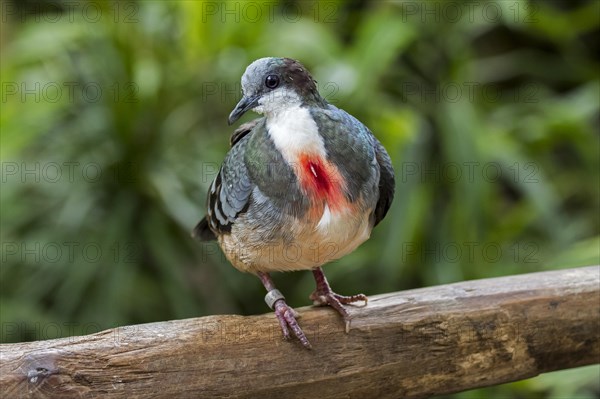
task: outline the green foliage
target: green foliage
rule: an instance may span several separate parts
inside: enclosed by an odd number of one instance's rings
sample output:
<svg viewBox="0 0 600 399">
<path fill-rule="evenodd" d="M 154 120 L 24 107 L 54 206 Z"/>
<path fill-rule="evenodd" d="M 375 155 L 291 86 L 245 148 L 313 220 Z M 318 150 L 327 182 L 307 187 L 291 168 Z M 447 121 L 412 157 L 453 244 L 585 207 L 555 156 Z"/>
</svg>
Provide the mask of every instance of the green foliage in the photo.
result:
<svg viewBox="0 0 600 399">
<path fill-rule="evenodd" d="M 283 4 L 243 2 L 91 2 L 87 13 L 66 3 L 61 10 L 36 3 L 3 3 L 1 79 L 2 239 L 1 302 L 2 342 L 42 339 L 92 332 L 119 325 L 223 313 L 257 313 L 266 311 L 259 280 L 232 269 L 215 245 L 193 242 L 188 233 L 204 213 L 205 194 L 228 147 L 227 116 L 239 97 L 239 80 L 247 64 L 262 56 L 287 56 L 299 59 L 312 71 L 329 101 L 357 116 L 381 139 L 392 157 L 397 175 L 396 199 L 386 219 L 357 251 L 327 267 L 328 277 L 338 292 L 371 294 L 470 279 L 599 263 L 599 146 L 598 125 L 600 78 L 598 64 L 599 3 L 594 0 L 575 4 L 519 1 L 482 2 L 471 8 L 455 2 L 300 2 Z M 560 387 L 549 377 L 457 396 L 555 397 L 598 394 L 597 367 Z M 274 276 L 293 306 L 305 305 L 314 285 L 309 272 Z"/>
</svg>

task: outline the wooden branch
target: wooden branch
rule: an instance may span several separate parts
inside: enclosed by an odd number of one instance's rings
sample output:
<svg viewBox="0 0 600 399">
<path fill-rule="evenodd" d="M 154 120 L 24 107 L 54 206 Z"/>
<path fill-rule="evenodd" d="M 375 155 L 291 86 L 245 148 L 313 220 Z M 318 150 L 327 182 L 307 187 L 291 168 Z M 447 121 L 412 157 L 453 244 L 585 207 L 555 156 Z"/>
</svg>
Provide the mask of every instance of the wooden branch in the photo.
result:
<svg viewBox="0 0 600 399">
<path fill-rule="evenodd" d="M 302 308 L 300 322 L 314 347 L 312 351 L 305 350 L 296 341 L 284 342 L 273 314 L 250 316 L 213 316 L 124 327 L 85 336 L 0 346 L 0 391 L 3 397 L 103 397 L 140 397 L 195 398 L 199 397 L 328 398 L 341 397 L 372 398 L 420 397 L 454 392 L 532 377 L 542 372 L 600 363 L 600 266 L 581 268 L 480 280 L 374 296 L 364 308 L 352 307 L 352 330 L 346 335 L 340 317 L 330 308 Z"/>
</svg>

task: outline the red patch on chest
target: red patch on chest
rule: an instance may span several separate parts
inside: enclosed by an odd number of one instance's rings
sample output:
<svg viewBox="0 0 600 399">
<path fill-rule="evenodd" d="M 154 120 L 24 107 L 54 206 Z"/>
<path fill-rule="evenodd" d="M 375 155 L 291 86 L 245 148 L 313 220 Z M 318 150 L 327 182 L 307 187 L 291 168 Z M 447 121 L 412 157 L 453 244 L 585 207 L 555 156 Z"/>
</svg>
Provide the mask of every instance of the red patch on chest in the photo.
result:
<svg viewBox="0 0 600 399">
<path fill-rule="evenodd" d="M 301 185 L 304 190 L 316 203 L 320 203 L 324 205 L 324 201 L 328 204 L 331 210 L 340 210 L 347 202 L 345 198 L 344 191 L 345 183 L 341 175 L 336 167 L 328 161 L 309 155 L 301 155 L 299 158 L 299 166 L 298 175 Z"/>
<path fill-rule="evenodd" d="M 309 181 L 313 183 L 314 188 L 321 196 L 328 194 L 331 188 L 331 183 L 324 169 L 319 162 L 316 162 L 308 160 L 304 164 L 305 173 L 310 176 Z"/>
</svg>

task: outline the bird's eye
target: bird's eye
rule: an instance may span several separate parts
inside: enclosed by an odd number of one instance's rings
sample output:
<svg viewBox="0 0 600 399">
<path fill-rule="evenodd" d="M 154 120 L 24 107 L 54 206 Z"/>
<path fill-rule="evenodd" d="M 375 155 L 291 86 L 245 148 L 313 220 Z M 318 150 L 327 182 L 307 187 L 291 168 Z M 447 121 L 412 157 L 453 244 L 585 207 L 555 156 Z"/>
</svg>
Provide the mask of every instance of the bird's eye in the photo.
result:
<svg viewBox="0 0 600 399">
<path fill-rule="evenodd" d="M 265 80 L 265 86 L 270 89 L 274 89 L 279 85 L 280 81 L 278 76 L 276 75 L 268 75 Z"/>
</svg>

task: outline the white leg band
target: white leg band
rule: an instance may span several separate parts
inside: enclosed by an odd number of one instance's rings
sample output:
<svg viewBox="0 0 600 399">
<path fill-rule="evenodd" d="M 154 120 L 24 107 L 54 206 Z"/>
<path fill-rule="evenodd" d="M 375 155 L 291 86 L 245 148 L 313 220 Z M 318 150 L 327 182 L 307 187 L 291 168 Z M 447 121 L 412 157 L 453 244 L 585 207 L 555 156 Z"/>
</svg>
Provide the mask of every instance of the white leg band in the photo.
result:
<svg viewBox="0 0 600 399">
<path fill-rule="evenodd" d="M 273 309 L 275 302 L 281 299 L 285 299 L 285 298 L 279 290 L 275 289 L 273 289 L 266 294 L 264 299 L 269 308 Z"/>
</svg>

